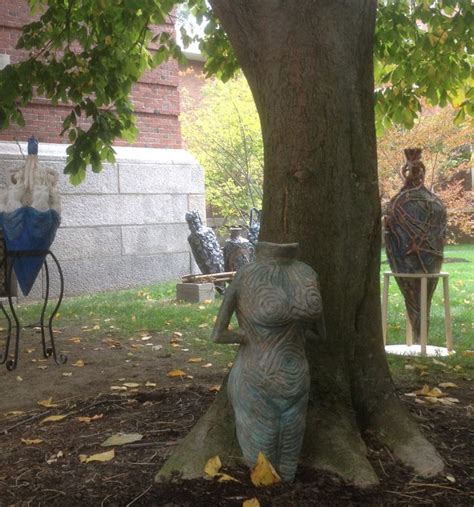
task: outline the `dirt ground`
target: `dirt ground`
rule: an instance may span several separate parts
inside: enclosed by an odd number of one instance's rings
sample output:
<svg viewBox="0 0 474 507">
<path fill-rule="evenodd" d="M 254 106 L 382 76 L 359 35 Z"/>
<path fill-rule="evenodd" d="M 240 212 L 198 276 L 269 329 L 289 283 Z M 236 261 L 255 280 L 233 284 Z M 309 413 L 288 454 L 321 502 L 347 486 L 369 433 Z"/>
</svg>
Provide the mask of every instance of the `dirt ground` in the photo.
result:
<svg viewBox="0 0 474 507">
<path fill-rule="evenodd" d="M 449 389 L 449 395 L 460 401 L 451 405 L 425 403 L 417 397 L 404 395 L 419 388 L 421 383 L 398 385 L 400 393 L 424 431 L 436 446 L 446 463 L 446 472 L 437 478 L 422 479 L 396 461 L 389 451 L 368 435 L 369 457 L 381 480 L 379 487 L 360 490 L 345 484 L 335 475 L 300 468 L 294 484 L 257 488 L 250 483 L 248 470 L 240 469 L 226 471 L 241 482 L 218 482 L 206 479 L 183 481 L 178 478 L 169 484 L 155 484 L 152 479 L 166 459 L 212 401 L 228 366 L 216 363 L 209 367 L 209 357 L 193 364 L 189 362 L 189 354 L 182 345 L 171 351 L 167 345 L 174 341 L 172 336 L 144 335 L 126 343 L 113 337 L 99 337 L 92 346 L 72 333 L 57 339 L 71 360 L 62 367 L 41 358 L 37 334 L 33 331 L 22 341 L 22 352 L 17 370 L 9 373 L 3 366 L 0 373 L 0 506 L 51 505 L 55 506 L 96 505 L 106 506 L 157 505 L 176 506 L 241 505 L 246 499 L 257 498 L 261 505 L 379 505 L 383 504 L 474 505 L 474 383 L 457 378 L 445 378 L 457 384 Z M 114 447 L 114 458 L 105 462 L 81 462 L 81 455 L 89 456 L 111 450 L 100 445 L 105 439 L 119 433 L 139 433 L 143 437 L 135 442 Z M 176 369 L 184 370 L 185 376 L 169 377 L 168 373 Z M 56 421 L 44 422 L 51 415 L 66 416 Z"/>
</svg>

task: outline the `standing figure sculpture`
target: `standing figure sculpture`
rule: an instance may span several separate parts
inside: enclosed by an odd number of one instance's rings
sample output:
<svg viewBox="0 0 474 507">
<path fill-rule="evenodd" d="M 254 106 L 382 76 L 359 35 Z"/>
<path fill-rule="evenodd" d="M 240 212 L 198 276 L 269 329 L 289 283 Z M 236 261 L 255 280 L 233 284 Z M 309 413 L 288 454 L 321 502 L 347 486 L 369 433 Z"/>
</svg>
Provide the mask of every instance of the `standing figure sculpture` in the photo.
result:
<svg viewBox="0 0 474 507">
<path fill-rule="evenodd" d="M 188 237 L 188 241 L 190 245 L 193 255 L 199 268 L 203 274 L 219 273 L 224 271 L 224 261 L 223 254 L 214 231 L 210 228 L 203 225 L 201 218 L 197 209 L 186 213 L 185 218 L 188 224 L 191 233 Z"/>
<path fill-rule="evenodd" d="M 443 260 L 443 249 L 447 219 L 446 209 L 440 199 L 424 186 L 425 172 L 425 167 L 421 159 L 422 150 L 418 148 L 404 149 L 407 161 L 400 172 L 405 181 L 404 185 L 398 194 L 390 201 L 384 222 L 385 232 L 385 244 L 390 267 L 394 273 L 439 273 Z M 408 316 L 413 330 L 415 343 L 420 343 L 420 306 L 421 284 L 420 279 L 397 278 L 397 282 L 404 296 Z M 428 311 L 429 316 L 432 297 L 437 284 L 437 278 L 429 278 L 427 283 Z"/>
<path fill-rule="evenodd" d="M 233 271 L 237 271 L 244 265 L 254 260 L 255 257 L 254 252 L 254 248 L 248 239 L 243 238 L 241 235 L 242 227 L 230 227 L 230 237 L 226 242 L 223 249 L 224 261 L 224 268 L 226 272 Z"/>
<path fill-rule="evenodd" d="M 309 367 L 305 354 L 305 337 L 314 336 L 312 332 L 322 313 L 322 306 L 316 273 L 307 265 L 296 260 L 297 244 L 278 244 L 258 242 L 256 252 L 256 262 L 243 266 L 227 290 L 212 335 L 216 343 L 240 343 L 235 361 L 229 376 L 228 393 L 234 412 L 238 440 L 245 460 L 250 467 L 254 467 L 259 451 L 263 452 L 285 481 L 292 481 L 295 474 L 305 428 L 306 413 L 310 383 Z M 228 329 L 229 323 L 235 311 L 240 329 L 233 331 Z"/>
</svg>

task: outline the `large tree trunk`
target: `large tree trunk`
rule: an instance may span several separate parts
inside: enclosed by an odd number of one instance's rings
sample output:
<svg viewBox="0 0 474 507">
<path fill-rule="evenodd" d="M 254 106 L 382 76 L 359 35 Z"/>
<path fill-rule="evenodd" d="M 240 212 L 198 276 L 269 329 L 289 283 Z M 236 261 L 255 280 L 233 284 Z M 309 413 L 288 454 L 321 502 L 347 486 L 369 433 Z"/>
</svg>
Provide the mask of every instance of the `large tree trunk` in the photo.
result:
<svg viewBox="0 0 474 507">
<path fill-rule="evenodd" d="M 210 0 L 235 50 L 253 93 L 261 121 L 265 152 L 263 215 L 260 239 L 277 243 L 300 242 L 300 259 L 312 266 L 320 276 L 327 332 L 327 339 L 308 345 L 307 353 L 311 368 L 312 386 L 303 459 L 307 465 L 331 470 L 360 485 L 374 484 L 377 478 L 368 460 L 361 432 L 369 428 L 375 431 L 383 442 L 390 446 L 398 457 L 422 475 L 432 475 L 441 472 L 443 464 L 433 447 L 425 440 L 396 397 L 384 353 L 380 317 L 379 273 L 380 265 L 380 212 L 376 163 L 376 145 L 374 127 L 372 54 L 376 0 Z M 207 414 L 161 471 L 158 477 L 165 477 L 174 469 L 181 468 L 187 477 L 201 475 L 205 458 L 214 455 L 235 456 L 231 434 L 232 415 L 224 391 Z"/>
</svg>

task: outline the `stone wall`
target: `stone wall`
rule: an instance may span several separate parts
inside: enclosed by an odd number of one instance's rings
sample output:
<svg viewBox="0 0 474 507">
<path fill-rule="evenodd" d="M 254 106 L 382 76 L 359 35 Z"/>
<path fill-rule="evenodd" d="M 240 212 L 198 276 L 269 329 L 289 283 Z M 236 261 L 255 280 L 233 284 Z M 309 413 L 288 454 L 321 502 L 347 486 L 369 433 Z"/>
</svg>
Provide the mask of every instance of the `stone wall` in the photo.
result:
<svg viewBox="0 0 474 507">
<path fill-rule="evenodd" d="M 102 173 L 96 175 L 90 171 L 85 182 L 77 187 L 72 186 L 62 172 L 65 164 L 66 145 L 40 143 L 39 159 L 41 164 L 54 168 L 60 173 L 60 189 L 62 196 L 62 222 L 52 249 L 59 259 L 64 273 L 66 294 L 71 295 L 150 284 L 166 280 L 176 280 L 183 274 L 192 272 L 194 267 L 187 241 L 188 229 L 184 216 L 187 210 L 198 209 L 204 218 L 205 214 L 204 181 L 203 171 L 190 154 L 183 150 L 116 147 L 117 161 L 114 165 L 106 164 Z M 0 142 L 0 179 L 4 179 L 6 172 L 23 164 L 23 158 L 17 144 L 9 142 Z M 33 297 L 41 295 L 43 280 L 38 280 L 32 292 Z"/>
</svg>

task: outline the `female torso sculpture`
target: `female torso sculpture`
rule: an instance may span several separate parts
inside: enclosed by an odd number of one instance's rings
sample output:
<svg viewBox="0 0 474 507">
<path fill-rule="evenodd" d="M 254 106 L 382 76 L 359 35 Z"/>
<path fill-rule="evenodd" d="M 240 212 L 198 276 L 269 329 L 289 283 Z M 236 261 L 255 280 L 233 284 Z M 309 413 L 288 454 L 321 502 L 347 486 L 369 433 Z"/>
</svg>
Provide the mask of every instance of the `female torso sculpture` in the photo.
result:
<svg viewBox="0 0 474 507">
<path fill-rule="evenodd" d="M 310 380 L 304 345 L 307 331 L 320 317 L 322 308 L 316 273 L 308 265 L 295 260 L 298 244 L 280 245 L 260 241 L 257 245 L 257 261 L 241 268 L 232 284 L 227 290 L 213 333 L 216 342 L 241 344 L 228 380 L 228 392 L 234 411 L 238 440 L 247 464 L 254 467 L 259 451 L 263 452 L 285 481 L 293 481 L 304 432 Z M 228 330 L 229 321 L 235 310 L 240 328 L 236 331 Z"/>
</svg>

